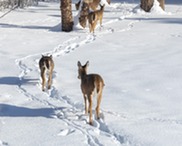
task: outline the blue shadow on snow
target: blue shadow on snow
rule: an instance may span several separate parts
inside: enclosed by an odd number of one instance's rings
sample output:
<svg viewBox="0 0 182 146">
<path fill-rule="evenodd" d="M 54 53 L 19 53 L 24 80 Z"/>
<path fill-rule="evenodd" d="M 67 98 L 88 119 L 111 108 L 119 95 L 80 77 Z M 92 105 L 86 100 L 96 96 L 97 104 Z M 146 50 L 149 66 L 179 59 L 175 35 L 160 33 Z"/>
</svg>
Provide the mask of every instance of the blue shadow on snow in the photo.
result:
<svg viewBox="0 0 182 146">
<path fill-rule="evenodd" d="M 43 30 L 41 29 L 46 30 L 47 30 L 51 32 L 60 32 L 61 30 L 61 23 L 58 24 L 54 26 L 43 26 L 29 25 L 26 26 L 24 25 L 11 24 L 5 23 L 0 23 L 0 28 L 8 28 L 6 29 L 10 28 L 23 29 L 28 29 Z"/>
<path fill-rule="evenodd" d="M 15 85 L 19 86 L 25 84 L 30 84 L 35 85 L 37 83 L 38 79 L 32 79 L 24 78 L 20 79 L 19 77 L 13 77 L 9 76 L 11 77 L 0 77 L 0 85 Z"/>
<path fill-rule="evenodd" d="M 36 109 L 25 107 L 21 107 L 13 105 L 4 104 L 0 104 L 0 117 L 38 117 L 53 118 L 54 115 L 56 110 L 60 110 L 64 109 L 64 107 L 60 108 L 55 108 L 57 109 L 51 108 L 34 108 Z"/>
</svg>

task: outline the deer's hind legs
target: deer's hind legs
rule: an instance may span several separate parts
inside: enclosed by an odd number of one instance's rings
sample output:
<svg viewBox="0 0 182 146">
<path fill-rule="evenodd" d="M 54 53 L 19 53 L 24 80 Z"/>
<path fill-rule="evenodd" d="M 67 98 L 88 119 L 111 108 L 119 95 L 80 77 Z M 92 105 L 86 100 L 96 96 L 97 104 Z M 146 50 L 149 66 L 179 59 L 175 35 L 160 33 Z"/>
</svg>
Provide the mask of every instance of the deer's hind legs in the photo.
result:
<svg viewBox="0 0 182 146">
<path fill-rule="evenodd" d="M 45 69 L 42 69 L 41 72 L 42 84 L 42 91 L 45 91 L 46 78 L 45 75 Z"/>
</svg>

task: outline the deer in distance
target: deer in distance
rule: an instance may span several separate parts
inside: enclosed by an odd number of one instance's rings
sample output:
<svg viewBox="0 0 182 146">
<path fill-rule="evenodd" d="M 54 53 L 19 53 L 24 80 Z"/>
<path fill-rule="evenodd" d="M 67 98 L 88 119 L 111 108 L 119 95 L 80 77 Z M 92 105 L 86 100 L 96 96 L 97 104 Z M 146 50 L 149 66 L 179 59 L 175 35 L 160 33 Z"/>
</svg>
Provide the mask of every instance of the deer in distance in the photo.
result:
<svg viewBox="0 0 182 146">
<path fill-rule="evenodd" d="M 45 91 L 46 81 L 46 72 L 48 75 L 48 89 L 52 88 L 51 87 L 52 82 L 52 78 L 54 66 L 54 62 L 51 54 L 51 56 L 43 56 L 42 54 L 42 57 L 39 62 L 40 73 L 42 81 L 42 91 Z"/>
<path fill-rule="evenodd" d="M 85 114 L 88 114 L 89 112 L 89 124 L 92 125 L 93 125 L 92 113 L 93 97 L 96 92 L 97 96 L 97 99 L 96 114 L 97 119 L 100 119 L 100 104 L 101 102 L 103 89 L 104 85 L 104 81 L 100 75 L 98 74 L 87 74 L 87 69 L 89 65 L 89 64 L 88 60 L 85 65 L 82 66 L 79 60 L 77 64 L 78 66 L 78 78 L 81 79 L 81 90 L 83 94 L 85 105 Z M 89 103 L 89 105 L 87 108 L 87 103 Z"/>
<path fill-rule="evenodd" d="M 101 0 L 93 0 L 92 2 L 88 2 L 89 8 L 95 11 L 97 8 Z M 81 0 L 79 1 L 75 4 L 76 10 L 80 10 L 79 9 L 81 3 Z M 87 3 L 87 2 L 86 1 L 86 3 Z"/>
<path fill-rule="evenodd" d="M 92 11 L 94 12 L 89 12 L 88 16 L 87 16 L 89 24 L 89 27 L 90 33 L 93 32 L 93 34 L 98 21 L 100 21 L 100 26 L 102 26 L 103 13 L 104 11 L 105 3 L 102 7 L 102 5 L 99 6 L 101 7 L 100 10 Z"/>
<path fill-rule="evenodd" d="M 99 5 L 101 1 L 102 0 L 92 0 L 90 3 L 88 0 L 88 2 L 85 0 L 86 2 L 87 3 L 88 3 L 90 9 L 93 9 L 91 10 L 96 11 L 98 6 L 99 6 Z M 80 0 L 75 4 L 76 10 L 80 10 L 79 9 L 81 3 L 81 0 Z M 110 0 L 107 0 L 108 4 L 110 4 Z"/>
</svg>

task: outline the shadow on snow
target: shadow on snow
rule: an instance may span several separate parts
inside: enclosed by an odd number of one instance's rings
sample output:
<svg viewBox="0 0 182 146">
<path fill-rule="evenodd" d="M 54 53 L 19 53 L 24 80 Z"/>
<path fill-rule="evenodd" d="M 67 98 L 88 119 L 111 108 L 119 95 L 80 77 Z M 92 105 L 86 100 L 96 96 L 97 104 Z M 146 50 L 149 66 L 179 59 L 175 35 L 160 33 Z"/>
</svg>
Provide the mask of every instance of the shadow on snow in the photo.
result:
<svg viewBox="0 0 182 146">
<path fill-rule="evenodd" d="M 136 20 L 149 21 L 150 22 L 151 20 L 151 23 L 159 23 L 174 24 L 182 24 L 182 18 L 162 18 L 164 17 L 158 18 L 146 18 L 140 17 L 142 18 L 126 18 L 126 20 Z"/>
<path fill-rule="evenodd" d="M 41 30 L 41 29 L 50 31 L 55 32 L 60 32 L 61 30 L 61 24 L 60 23 L 54 26 L 42 26 L 28 25 L 27 26 L 23 25 L 11 24 L 4 23 L 0 23 L 0 28 L 12 28 L 27 29 L 34 29 Z"/>
<path fill-rule="evenodd" d="M 34 108 L 23 107 L 12 105 L 4 104 L 0 104 L 0 117 L 38 117 L 53 118 L 54 115 L 56 110 L 60 110 L 64 109 L 64 107 L 56 109 L 52 108 L 38 108 L 32 109 Z"/>
<path fill-rule="evenodd" d="M 15 85 L 20 86 L 24 84 L 30 84 L 34 85 L 37 84 L 38 79 L 30 79 L 24 78 L 20 79 L 19 77 L 0 77 L 0 85 Z"/>
</svg>

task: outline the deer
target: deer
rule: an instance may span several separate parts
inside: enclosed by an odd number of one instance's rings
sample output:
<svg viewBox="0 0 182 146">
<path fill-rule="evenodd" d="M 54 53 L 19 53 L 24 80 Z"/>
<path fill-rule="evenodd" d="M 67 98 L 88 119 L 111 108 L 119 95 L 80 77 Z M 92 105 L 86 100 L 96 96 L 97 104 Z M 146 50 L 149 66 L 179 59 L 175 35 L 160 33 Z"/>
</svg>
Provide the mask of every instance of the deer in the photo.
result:
<svg viewBox="0 0 182 146">
<path fill-rule="evenodd" d="M 85 0 L 89 5 L 89 8 L 93 10 L 94 11 L 96 11 L 98 6 L 99 6 L 99 5 L 101 1 L 102 0 L 92 0 L 90 3 L 89 1 L 87 2 L 87 0 Z M 76 10 L 79 10 L 80 5 L 81 1 L 82 0 L 80 0 L 75 4 Z M 110 4 L 110 1 L 112 0 L 107 0 L 107 3 Z"/>
<path fill-rule="evenodd" d="M 104 85 L 105 87 L 104 81 L 100 75 L 98 74 L 87 74 L 87 69 L 89 65 L 89 61 L 87 61 L 85 65 L 82 66 L 80 62 L 79 60 L 77 64 L 78 66 L 78 79 L 82 80 L 81 81 L 81 90 L 84 98 L 85 108 L 85 114 L 87 115 L 89 112 L 89 124 L 92 125 L 93 125 L 92 112 L 93 98 L 95 91 L 97 95 L 97 105 L 95 111 L 96 109 L 96 115 L 97 119 L 100 119 L 100 105 L 102 97 L 103 89 Z M 89 105 L 87 108 L 87 103 L 89 103 Z"/>
<path fill-rule="evenodd" d="M 89 13 L 87 17 L 89 23 L 89 27 L 90 33 L 93 32 L 93 34 L 98 21 L 100 21 L 100 26 L 102 26 L 103 13 L 104 11 L 105 3 L 102 7 L 102 5 L 99 6 L 101 7 L 100 10 L 97 10 Z"/>
<path fill-rule="evenodd" d="M 46 56 L 42 55 L 42 57 L 39 61 L 40 75 L 41 75 L 42 83 L 42 91 L 45 91 L 46 81 L 46 72 L 48 75 L 48 89 L 52 88 L 51 87 L 52 81 L 53 70 L 54 68 L 54 63 L 52 55 L 48 56 Z"/>
<path fill-rule="evenodd" d="M 90 2 L 85 1 L 87 2 L 85 3 L 88 3 L 89 7 L 90 8 L 95 11 L 97 8 L 101 0 L 93 0 Z M 79 10 L 80 4 L 81 4 L 81 0 L 80 0 L 75 4 L 76 10 Z"/>
</svg>

